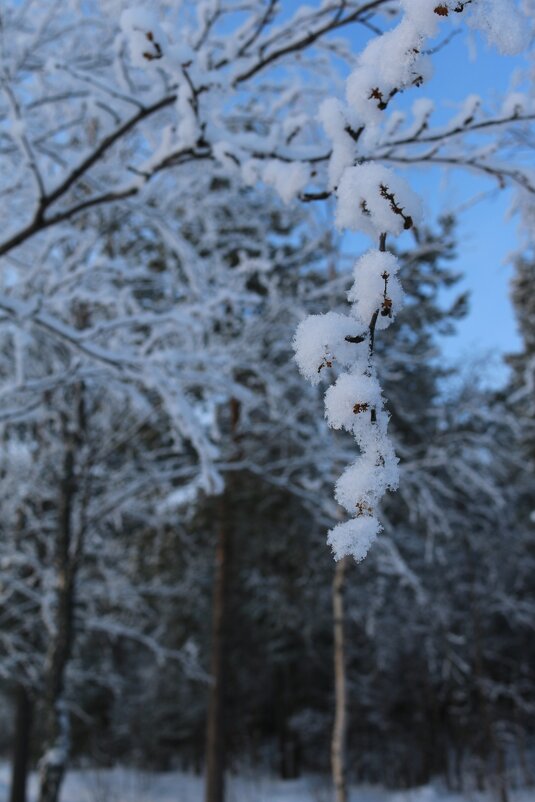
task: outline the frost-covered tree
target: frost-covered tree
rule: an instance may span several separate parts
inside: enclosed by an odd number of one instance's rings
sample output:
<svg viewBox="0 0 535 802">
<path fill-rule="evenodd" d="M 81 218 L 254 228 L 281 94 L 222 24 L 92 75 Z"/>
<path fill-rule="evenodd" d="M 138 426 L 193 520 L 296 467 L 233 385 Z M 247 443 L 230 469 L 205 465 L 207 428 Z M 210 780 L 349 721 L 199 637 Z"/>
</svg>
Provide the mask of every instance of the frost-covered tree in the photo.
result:
<svg viewBox="0 0 535 802">
<path fill-rule="evenodd" d="M 146 370 L 143 350 L 132 334 L 132 310 L 116 309 L 116 335 L 120 329 L 125 339 L 103 347 L 101 331 L 88 328 L 82 337 L 71 330 L 49 300 L 50 289 L 38 292 L 33 277 L 45 264 L 51 267 L 66 240 L 77 240 L 77 253 L 100 252 L 92 238 L 99 220 L 114 210 L 150 209 L 152 198 L 164 192 L 171 198 L 188 193 L 192 175 L 200 176 L 217 165 L 246 183 L 263 182 L 276 188 L 284 200 L 336 197 L 338 226 L 371 232 L 382 256 L 372 252 L 359 263 L 353 297 L 358 321 L 352 336 L 359 338 L 367 326 L 368 347 L 378 324 L 392 320 L 399 293 L 393 258 L 384 251 L 384 237 L 416 223 L 418 203 L 391 166 L 430 165 L 465 166 L 479 175 L 516 186 L 526 195 L 533 191 L 529 170 L 501 157 L 502 131 L 527 125 L 533 116 L 532 101 L 516 93 L 505 98 L 503 108 L 490 111 L 472 97 L 448 124 L 433 127 L 431 105 L 420 98 L 406 124 L 394 108 L 400 92 L 424 85 L 430 74 L 432 42 L 459 20 L 485 33 L 504 53 L 520 52 L 530 39 L 529 4 L 489 0 L 467 3 L 437 3 L 433 0 L 365 3 L 332 0 L 296 8 L 270 0 L 237 6 L 232 2 L 160 3 L 133 7 L 118 0 L 61 2 L 29 3 L 12 2 L 2 10 L 3 95 L 1 100 L 3 235 L 0 252 L 8 279 L 3 287 L 2 314 L 26 329 L 43 331 L 72 349 L 170 398 L 160 385 L 173 371 Z M 367 434 L 366 460 L 386 463 L 373 466 L 360 494 L 343 492 L 352 475 L 347 473 L 337 493 L 357 516 L 333 534 L 335 551 L 363 554 L 380 527 L 371 511 L 384 488 L 396 484 L 395 459 L 385 440 L 384 419 L 372 366 L 362 366 L 342 380 L 328 398 L 349 392 L 360 370 L 363 398 L 355 400 L 377 419 Z M 175 417 L 185 436 L 191 436 L 195 421 L 184 406 L 184 387 L 177 387 Z M 345 100 L 322 100 L 340 92 L 341 75 L 349 69 Z M 492 148 L 482 144 L 485 133 L 492 135 Z M 369 306 L 375 306 L 369 320 L 364 321 Z M 335 425 L 345 425 L 335 413 Z"/>
<path fill-rule="evenodd" d="M 56 799 L 71 749 L 70 722 L 74 697 L 87 685 L 111 687 L 119 681 L 94 664 L 86 665 L 80 658 L 91 637 L 104 650 L 119 639 L 131 639 L 161 657 L 174 656 L 188 669 L 191 661 L 183 644 L 172 652 L 163 644 L 157 616 L 152 608 L 148 583 L 139 581 L 132 562 L 141 545 L 136 534 L 150 520 L 153 526 L 159 520 L 154 487 L 167 492 L 188 475 L 183 463 L 178 466 L 162 441 L 156 450 L 146 447 L 147 420 L 155 417 L 151 406 L 145 408 L 117 386 L 104 386 L 92 380 L 47 392 L 33 416 L 3 424 L 2 436 L 6 457 L 2 466 L 3 484 L 7 491 L 2 503 L 2 604 L 5 626 L 0 663 L 3 677 L 38 699 L 45 748 L 40 763 L 42 799 Z M 128 541 L 122 533 L 124 526 L 134 533 Z M 117 484 L 109 483 L 112 471 Z"/>
<path fill-rule="evenodd" d="M 287 340 L 297 317 L 319 308 L 327 301 L 342 306 L 349 276 L 342 272 L 326 284 L 323 274 L 305 270 L 289 298 L 284 315 L 281 298 L 266 302 L 261 319 L 252 322 L 260 344 L 265 337 L 265 352 L 273 392 L 277 386 L 277 405 L 262 403 L 252 414 L 249 426 L 238 427 L 241 458 L 235 469 L 238 478 L 227 489 L 231 502 L 235 548 L 233 586 L 231 593 L 230 662 L 235 683 L 243 682 L 231 696 L 229 710 L 246 709 L 232 716 L 231 741 L 240 742 L 239 725 L 241 717 L 258 720 L 274 734 L 283 775 L 295 770 L 300 741 L 308 743 L 308 737 L 296 723 L 306 716 L 300 705 L 301 665 L 313 666 L 318 687 L 330 688 L 330 656 L 323 645 L 330 637 L 329 605 L 331 565 L 320 558 L 320 528 L 336 520 L 337 511 L 324 491 L 351 450 L 351 442 L 342 437 L 332 438 L 319 413 L 320 398 L 313 387 L 305 393 L 288 365 Z M 392 536 L 417 501 L 422 519 L 432 523 L 433 505 L 439 505 L 432 477 L 426 486 L 425 451 L 446 438 L 437 421 L 439 398 L 436 378 L 442 375 L 434 330 L 445 330 L 463 306 L 461 302 L 453 309 L 436 307 L 443 288 L 454 281 L 454 274 L 445 267 L 433 268 L 433 262 L 451 254 L 451 242 L 447 230 L 438 238 L 425 235 L 415 252 L 401 255 L 408 282 L 408 305 L 401 324 L 399 343 L 394 336 L 384 351 L 384 380 L 390 382 L 396 414 L 412 424 L 405 437 L 401 425 L 397 447 L 404 446 L 404 455 L 415 457 L 401 486 L 406 489 L 407 506 L 388 514 Z M 404 539 L 401 533 L 399 539 L 383 538 L 381 565 L 403 578 L 405 566 L 396 544 Z M 217 527 L 217 504 L 201 512 L 194 527 Z M 267 694 L 260 705 L 252 671 L 260 672 L 263 665 L 269 669 L 265 680 Z M 411 387 L 421 392 L 422 422 L 421 439 Z M 410 386 L 394 382 L 402 369 L 411 374 Z M 270 701 L 276 687 L 280 702 L 273 722 Z M 425 297 L 419 315 L 410 309 Z M 448 463 L 448 454 L 439 454 L 441 466 Z M 420 550 L 425 553 L 424 541 L 420 538 Z M 436 356 L 435 367 L 429 361 Z"/>
<path fill-rule="evenodd" d="M 77 693 L 88 684 L 113 687 L 116 678 L 103 676 L 94 665 L 82 667 L 78 657 L 89 637 L 100 639 L 100 646 L 128 636 L 164 655 L 164 648 L 158 645 L 158 626 L 129 571 L 129 562 L 139 544 L 133 536 L 131 543 L 118 541 L 115 521 L 123 519 L 125 504 L 129 514 L 123 525 L 135 528 L 139 513 L 132 499 L 140 499 L 157 484 L 161 490 L 174 485 L 180 474 L 169 460 L 160 465 L 161 453 L 150 459 L 146 450 L 140 460 L 139 433 L 150 416 L 146 410 L 129 408 L 129 396 L 94 382 L 83 382 L 46 393 L 35 416 L 3 425 L 3 438 L 6 460 L 3 466 L 3 485 L 9 490 L 2 504 L 2 579 L 6 629 L 1 663 L 4 676 L 39 699 L 46 749 L 40 763 L 43 798 L 55 798 L 69 756 L 71 706 Z M 158 520 L 152 505 L 146 503 L 140 507 L 151 520 Z M 110 469 L 118 484 L 109 485 Z M 159 480 L 153 484 L 155 469 Z"/>
<path fill-rule="evenodd" d="M 49 417 L 55 418 L 80 386 L 100 399 L 91 422 L 91 440 L 112 441 L 91 457 L 85 504 L 124 520 L 123 508 L 130 508 L 135 494 L 139 508 L 139 519 L 157 527 L 159 520 L 182 516 L 200 495 L 221 492 L 223 478 L 235 474 L 236 444 L 228 426 L 229 409 L 240 410 L 240 424 L 257 443 L 248 456 L 252 471 L 269 471 L 263 439 L 267 432 L 265 411 L 272 422 L 281 411 L 281 399 L 289 365 L 279 365 L 278 375 L 268 372 L 277 349 L 284 349 L 284 340 L 278 341 L 284 315 L 295 317 L 295 296 L 287 291 L 289 277 L 306 263 L 310 267 L 324 257 L 324 234 L 311 234 L 312 209 L 291 214 L 273 198 L 242 189 L 221 170 L 213 170 L 196 183 L 193 192 L 197 202 L 169 204 L 165 180 L 149 207 L 130 214 L 128 227 L 121 226 L 121 214 L 104 219 L 99 267 L 85 254 L 79 254 L 80 262 L 68 259 L 53 266 L 65 276 L 40 274 L 43 287 L 49 282 L 57 293 L 41 293 L 61 311 L 65 330 L 70 324 L 81 340 L 99 333 L 108 350 L 113 342 L 142 348 L 134 360 L 147 376 L 106 363 L 95 370 L 90 354 L 80 358 L 75 351 L 56 344 L 52 366 L 35 358 L 35 339 L 43 353 L 51 345 L 46 331 L 21 340 L 15 327 L 6 325 L 6 392 L 11 406 L 5 426 L 12 429 L 31 421 L 38 433 Z M 97 572 L 87 578 L 92 562 L 92 551 L 74 555 L 75 580 L 109 587 L 108 579 Z M 56 446 L 62 454 L 64 439 L 80 428 L 68 421 Z M 87 619 L 78 621 L 79 652 L 86 640 Z M 81 433 L 70 458 L 84 461 Z M 43 398 L 39 372 L 45 375 L 52 388 Z M 108 470 L 113 472 L 114 484 L 105 486 L 106 498 L 101 497 Z M 224 494 L 217 508 L 223 531 Z M 297 422 L 298 412 L 288 400 L 287 411 Z M 63 675 L 64 667 L 54 666 L 50 673 L 56 677 Z M 58 766 L 57 790 L 66 761 Z M 117 548 L 117 541 L 110 537 L 109 549 Z M 114 314 L 120 305 L 126 316 Z M 81 586 L 77 592 L 91 599 Z M 221 712 L 215 722 L 221 727 Z"/>
<path fill-rule="evenodd" d="M 535 261 L 531 253 L 517 260 L 512 285 L 512 299 L 516 314 L 522 345 L 520 353 L 508 356 L 507 361 L 512 370 L 512 377 L 509 385 L 507 402 L 518 417 L 523 443 L 522 453 L 525 461 L 525 475 L 532 476 L 535 469 L 535 405 L 534 401 L 535 377 L 535 309 L 533 297 L 533 290 L 535 286 Z M 526 499 L 528 503 L 525 510 L 529 515 L 529 489 L 526 487 Z M 521 483 L 522 474 L 518 478 Z"/>
<path fill-rule="evenodd" d="M 231 182 L 272 186 L 284 202 L 335 200 L 337 226 L 370 234 L 376 248 L 358 259 L 350 296 L 352 315 L 339 310 L 321 316 L 330 300 L 298 331 L 299 361 L 310 378 L 333 376 L 331 365 L 344 368 L 327 394 L 327 414 L 333 426 L 352 430 L 362 454 L 337 482 L 336 497 L 353 517 L 333 529 L 329 538 L 336 555 L 363 557 L 387 519 L 376 516 L 384 490 L 398 485 L 398 461 L 387 435 L 388 415 L 374 357 L 382 330 L 398 315 L 402 298 L 397 257 L 389 250 L 392 236 L 420 225 L 420 202 L 393 167 L 428 166 L 464 167 L 483 178 L 516 187 L 521 198 L 533 194 L 533 177 L 522 157 L 507 150 L 510 129 L 525 131 L 533 120 L 533 99 L 510 93 L 496 109 L 471 97 L 447 124 L 434 125 L 431 104 L 420 98 L 406 118 L 394 108 L 401 91 L 422 87 L 430 75 L 433 45 L 459 21 L 482 31 L 505 53 L 521 52 L 530 38 L 532 3 L 501 0 L 438 3 L 434 0 L 365 3 L 331 0 L 295 9 L 292 3 L 175 2 L 142 3 L 133 8 L 122 0 L 11 1 L 1 11 L 2 94 L 0 100 L 0 134 L 2 215 L 0 325 L 12 344 L 5 376 L 3 420 L 30 421 L 45 392 L 72 399 L 81 387 L 114 385 L 127 403 L 162 417 L 169 439 L 164 446 L 186 466 L 185 488 L 165 484 L 158 461 L 143 487 L 156 487 L 172 506 L 223 490 L 223 475 L 235 473 L 240 451 L 235 449 L 230 466 L 218 463 L 225 450 L 218 447 L 222 410 L 239 410 L 242 427 L 259 399 L 279 400 L 261 372 L 250 369 L 259 352 L 219 336 L 241 319 L 251 321 L 259 300 L 245 280 L 251 259 L 239 236 L 232 247 L 239 269 L 229 274 L 226 260 L 209 260 L 198 276 L 196 237 L 205 238 L 208 258 L 218 227 L 210 225 L 216 196 Z M 425 452 L 405 472 L 418 478 L 399 501 L 432 517 L 438 532 L 441 504 L 450 497 L 449 484 L 434 475 L 435 461 Z M 314 469 L 327 464 L 316 455 L 316 462 L 287 460 L 272 480 L 283 484 L 299 465 L 307 499 L 324 484 Z M 73 494 L 70 463 L 78 457 L 69 409 L 63 437 L 65 500 Z M 191 217 L 192 186 L 202 189 L 203 224 Z M 37 342 L 56 357 L 45 363 L 28 358 Z M 388 537 L 389 565 L 397 559 Z M 245 220 L 250 211 L 245 201 L 238 206 Z M 247 355 L 246 380 L 240 369 Z M 175 270 L 160 269 L 169 259 Z"/>
<path fill-rule="evenodd" d="M 399 493 L 388 496 L 381 513 L 387 531 L 357 576 L 346 566 L 346 610 L 348 677 L 348 752 L 351 775 L 397 785 L 426 781 L 431 773 L 445 773 L 452 785 L 457 784 L 457 765 L 469 779 L 474 771 L 489 783 L 497 769 L 496 746 L 505 748 L 510 773 L 527 732 L 532 697 L 524 660 L 514 674 L 506 656 L 515 653 L 529 631 L 527 607 L 515 594 L 515 565 L 528 565 L 520 540 L 502 537 L 508 529 L 508 505 L 500 506 L 506 484 L 501 443 L 515 427 L 499 432 L 504 411 L 492 409 L 488 394 L 470 391 L 444 393 L 445 369 L 437 335 L 449 330 L 465 304 L 462 297 L 451 306 L 443 302 L 444 289 L 454 284 L 455 274 L 447 263 L 454 250 L 449 223 L 434 236 L 421 230 L 415 247 L 397 254 L 405 277 L 406 302 L 397 323 L 376 340 L 396 450 L 402 457 Z M 237 432 L 241 458 L 233 463 L 228 398 L 223 392 L 211 408 L 201 405 L 221 455 L 214 464 L 226 481 L 233 549 L 226 648 L 232 686 L 227 685 L 227 743 L 230 765 L 248 755 L 287 776 L 311 767 L 325 767 L 332 713 L 330 586 L 333 568 L 322 544 L 322 530 L 336 522 L 337 510 L 327 490 L 354 447 L 343 433 L 333 437 L 322 418 L 321 398 L 315 387 L 304 386 L 292 366 L 288 347 L 297 319 L 330 305 L 335 313 L 343 309 L 352 277 L 342 269 L 325 273 L 322 259 L 315 270 L 300 266 L 299 253 L 319 250 L 319 242 L 291 237 L 274 259 L 275 269 L 248 273 L 249 290 L 257 301 L 240 321 L 227 312 L 210 338 L 235 362 L 245 387 Z M 123 674 L 124 684 L 114 692 L 107 726 L 95 719 L 93 739 L 112 757 L 129 757 L 134 752 L 153 765 L 171 765 L 176 758 L 199 769 L 203 756 L 204 688 L 173 665 L 160 666 L 141 652 L 131 638 L 114 648 L 110 668 Z M 218 532 L 221 498 L 169 487 L 162 500 L 168 511 L 164 525 L 152 531 L 153 511 L 139 513 L 144 545 L 139 567 L 150 590 L 168 645 L 175 649 L 189 634 L 199 644 L 202 663 L 209 672 L 210 629 L 208 624 L 214 542 Z M 172 258 L 161 261 L 161 246 L 151 232 L 148 244 L 131 236 L 139 260 L 144 254 L 161 276 L 174 270 Z M 136 530 L 129 517 L 117 519 L 116 562 Z M 138 446 L 140 464 L 152 430 L 149 426 Z M 476 674 L 476 631 L 484 661 Z M 92 694 L 92 685 L 77 685 L 80 700 Z M 83 641 L 87 665 L 92 665 L 91 639 Z M 209 269 L 209 255 L 196 263 L 198 273 Z M 480 727 L 483 700 L 487 710 L 485 728 Z M 238 221 L 242 217 L 241 202 L 255 202 L 235 199 Z M 243 369 L 253 360 L 257 376 Z M 476 599 L 480 622 L 471 613 Z M 505 614 L 514 604 L 519 615 Z M 489 741 L 489 720 L 496 738 Z M 109 613 L 119 618 L 120 604 Z M 265 197 L 258 209 L 268 212 Z M 227 262 L 229 282 L 234 268 Z"/>
</svg>

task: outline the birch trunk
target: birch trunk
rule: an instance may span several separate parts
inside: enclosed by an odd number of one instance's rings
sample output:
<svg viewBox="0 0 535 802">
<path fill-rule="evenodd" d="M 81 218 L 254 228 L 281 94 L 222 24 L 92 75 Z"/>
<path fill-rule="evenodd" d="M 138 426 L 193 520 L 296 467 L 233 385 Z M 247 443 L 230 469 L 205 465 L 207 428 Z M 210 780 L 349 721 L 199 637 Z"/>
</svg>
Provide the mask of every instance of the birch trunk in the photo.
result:
<svg viewBox="0 0 535 802">
<path fill-rule="evenodd" d="M 347 718 L 347 691 L 345 645 L 344 596 L 345 574 L 349 558 L 344 558 L 336 563 L 332 590 L 334 637 L 334 667 L 335 689 L 335 715 L 331 746 L 331 761 L 335 800 L 337 802 L 347 802 L 348 798 L 346 778 L 346 740 Z"/>
</svg>

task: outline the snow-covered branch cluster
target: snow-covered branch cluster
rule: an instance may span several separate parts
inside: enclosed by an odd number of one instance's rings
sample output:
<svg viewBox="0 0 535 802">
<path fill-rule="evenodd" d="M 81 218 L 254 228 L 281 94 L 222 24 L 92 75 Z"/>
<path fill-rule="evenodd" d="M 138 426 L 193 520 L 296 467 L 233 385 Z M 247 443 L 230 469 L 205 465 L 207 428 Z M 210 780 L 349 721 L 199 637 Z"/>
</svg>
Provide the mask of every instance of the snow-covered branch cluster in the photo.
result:
<svg viewBox="0 0 535 802">
<path fill-rule="evenodd" d="M 307 317 L 299 326 L 294 342 L 297 362 L 303 374 L 314 383 L 329 376 L 334 363 L 345 369 L 327 391 L 325 397 L 325 410 L 328 424 L 335 429 L 345 429 L 354 435 L 362 455 L 340 477 L 336 486 L 336 500 L 353 516 L 352 520 L 338 524 L 328 535 L 336 559 L 351 554 L 358 560 L 363 559 L 381 528 L 377 515 L 378 505 L 387 489 L 395 490 L 398 483 L 397 457 L 387 435 L 388 418 L 374 362 L 375 332 L 390 325 L 403 303 L 403 291 L 398 277 L 399 265 L 397 258 L 386 250 L 386 238 L 412 226 L 419 221 L 420 204 L 405 182 L 386 168 L 372 164 L 348 168 L 343 174 L 338 193 L 337 220 L 341 226 L 363 231 L 379 239 L 379 248 L 370 250 L 357 260 L 354 270 L 354 282 L 348 294 L 352 312 L 347 316 L 331 312 Z"/>
<path fill-rule="evenodd" d="M 346 83 L 346 105 L 332 99 L 325 101 L 319 115 L 333 144 L 329 168 L 329 188 L 336 193 L 336 222 L 340 230 L 361 231 L 380 243 L 378 250 L 370 250 L 356 262 L 353 286 L 348 294 L 355 327 L 350 333 L 349 320 L 339 315 L 310 316 L 300 325 L 295 338 L 296 359 L 303 374 L 314 383 L 327 376 L 334 363 L 347 368 L 325 394 L 325 412 L 330 426 L 353 433 L 361 453 L 359 459 L 344 472 L 336 484 L 336 499 L 354 518 L 331 529 L 328 539 L 337 560 L 349 554 L 362 561 L 381 528 L 376 511 L 384 493 L 398 486 L 397 458 L 387 435 L 388 417 L 373 361 L 375 331 L 391 323 L 403 300 L 396 257 L 386 251 L 386 237 L 412 228 L 420 222 L 421 205 L 405 182 L 381 163 L 363 160 L 381 143 L 384 114 L 393 97 L 409 87 L 422 85 L 431 75 L 430 59 L 425 50 L 426 40 L 436 36 L 440 19 L 462 13 L 469 4 L 401 0 L 403 15 L 399 24 L 366 45 Z M 528 31 L 518 10 L 512 7 L 505 23 L 503 3 L 478 3 L 469 23 L 483 28 L 491 41 L 505 53 L 518 53 L 528 44 Z M 427 128 L 431 107 L 420 101 L 412 137 L 416 142 Z M 479 102 L 472 99 L 459 120 L 452 123 L 452 130 L 461 130 L 473 121 Z M 355 165 L 355 152 L 363 154 Z"/>
</svg>

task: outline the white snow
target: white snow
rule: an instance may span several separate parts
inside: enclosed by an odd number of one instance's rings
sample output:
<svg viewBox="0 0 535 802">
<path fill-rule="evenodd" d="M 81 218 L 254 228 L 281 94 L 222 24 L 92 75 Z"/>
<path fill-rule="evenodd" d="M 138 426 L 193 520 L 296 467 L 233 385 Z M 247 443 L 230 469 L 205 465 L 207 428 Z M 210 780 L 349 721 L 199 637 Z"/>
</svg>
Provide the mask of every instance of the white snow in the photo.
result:
<svg viewBox="0 0 535 802">
<path fill-rule="evenodd" d="M 399 263 L 396 257 L 390 252 L 382 252 L 378 250 L 370 250 L 357 260 L 354 270 L 355 280 L 348 294 L 348 300 L 353 303 L 352 311 L 356 318 L 358 323 L 364 326 L 369 325 L 372 315 L 379 309 L 376 325 L 376 329 L 384 329 L 388 327 L 403 304 L 403 291 L 400 283 L 396 275 L 399 269 Z"/>
<path fill-rule="evenodd" d="M 530 37 L 530 27 L 526 18 L 519 10 L 516 4 L 510 0 L 479 0 L 471 9 L 471 13 L 468 19 L 468 24 L 482 30 L 491 45 L 496 47 L 503 55 L 514 55 L 519 53 L 528 46 Z"/>
<path fill-rule="evenodd" d="M 177 137 L 179 145 L 184 148 L 193 147 L 196 143 L 200 136 L 200 128 L 192 105 L 191 90 L 187 83 L 182 83 L 178 89 L 176 106 L 179 120 L 177 130 Z"/>
<path fill-rule="evenodd" d="M 428 36 L 434 36 L 437 32 L 438 24 L 441 18 L 435 11 L 438 4 L 437 0 L 400 0 L 400 4 L 405 13 L 406 17 L 417 27 L 421 34 Z"/>
<path fill-rule="evenodd" d="M 385 464 L 381 464 L 373 452 L 366 452 L 344 471 L 336 483 L 335 494 L 337 501 L 351 514 L 358 512 L 363 513 L 369 508 L 373 509 L 386 490 L 396 485 L 398 477 L 393 475 L 394 472 L 388 470 Z"/>
<path fill-rule="evenodd" d="M 313 384 L 317 384 L 322 378 L 326 378 L 327 370 L 335 362 L 344 366 L 350 365 L 355 359 L 357 352 L 356 344 L 345 341 L 346 336 L 357 336 L 363 333 L 364 327 L 357 324 L 351 317 L 333 312 L 320 315 L 311 315 L 301 322 L 296 332 L 294 339 L 295 359 L 303 376 Z"/>
<path fill-rule="evenodd" d="M 152 773 L 121 767 L 109 769 L 76 770 L 68 773 L 61 797 L 61 802 L 149 802 L 199 802 L 203 797 L 203 781 L 201 776 L 183 772 Z M 284 781 L 243 770 L 238 777 L 230 776 L 228 782 L 228 794 L 230 802 L 317 802 L 331 799 L 330 779 L 326 776 L 310 775 L 296 780 Z M 491 792 L 468 792 L 464 795 L 447 791 L 440 786 L 431 784 L 408 790 L 398 791 L 386 790 L 378 786 L 364 785 L 354 786 L 350 789 L 349 802 L 493 802 L 495 798 Z M 0 802 L 7 802 L 9 785 L 9 767 L 4 763 L 0 768 Z M 533 802 L 533 789 L 510 791 L 510 802 Z M 30 791 L 29 802 L 35 802 L 36 779 L 34 774 L 30 781 Z"/>
<path fill-rule="evenodd" d="M 381 390 L 377 380 L 365 374 L 353 374 L 343 373 L 327 391 L 325 395 L 325 413 L 331 428 L 352 430 L 356 417 L 363 415 L 369 417 L 371 408 L 382 406 Z"/>
<path fill-rule="evenodd" d="M 262 176 L 265 183 L 274 188 L 285 203 L 290 203 L 304 189 L 309 179 L 310 170 L 306 164 L 297 162 L 292 163 L 288 163 L 277 160 L 269 160 L 264 168 Z"/>
<path fill-rule="evenodd" d="M 353 164 L 355 159 L 355 143 L 347 131 L 348 122 L 342 102 L 335 98 L 326 98 L 319 107 L 318 118 L 331 142 L 332 150 L 329 163 L 328 180 L 328 186 L 330 190 L 335 189 L 345 169 Z M 358 124 L 354 124 L 353 128 L 358 129 Z"/>
<path fill-rule="evenodd" d="M 421 201 L 409 186 L 405 180 L 391 170 L 377 163 L 369 162 L 346 169 L 338 186 L 337 197 L 336 222 L 339 229 L 359 230 L 377 241 L 381 232 L 397 236 L 406 228 L 419 222 L 422 212 Z"/>
<path fill-rule="evenodd" d="M 346 99 L 348 104 L 364 123 L 373 125 L 381 122 L 386 108 L 392 96 L 397 92 L 412 84 L 419 84 L 428 79 L 432 71 L 430 60 L 427 56 L 422 55 L 424 36 L 429 28 L 429 24 L 419 26 L 420 18 L 405 16 L 395 28 L 376 38 L 372 39 L 359 57 L 356 68 L 349 76 L 346 85 Z"/>
<path fill-rule="evenodd" d="M 505 118 L 507 117 L 522 113 L 531 109 L 533 104 L 531 103 L 529 98 L 524 94 L 520 92 L 513 92 L 506 96 L 501 107 L 501 112 Z"/>
<path fill-rule="evenodd" d="M 448 122 L 448 129 L 450 130 L 463 127 L 469 124 L 474 118 L 481 105 L 481 99 L 478 95 L 472 94 L 465 98 L 457 115 L 451 118 Z"/>
<path fill-rule="evenodd" d="M 166 46 L 165 38 L 156 14 L 145 8 L 132 8 L 123 10 L 120 19 L 120 26 L 128 45 L 132 62 L 137 67 L 145 68 L 154 61 L 159 61 L 163 56 Z"/>
<path fill-rule="evenodd" d="M 339 560 L 346 556 L 352 556 L 358 562 L 363 561 L 382 528 L 381 524 L 375 516 L 363 515 L 337 525 L 328 532 L 327 542 L 332 548 L 335 559 Z"/>
</svg>

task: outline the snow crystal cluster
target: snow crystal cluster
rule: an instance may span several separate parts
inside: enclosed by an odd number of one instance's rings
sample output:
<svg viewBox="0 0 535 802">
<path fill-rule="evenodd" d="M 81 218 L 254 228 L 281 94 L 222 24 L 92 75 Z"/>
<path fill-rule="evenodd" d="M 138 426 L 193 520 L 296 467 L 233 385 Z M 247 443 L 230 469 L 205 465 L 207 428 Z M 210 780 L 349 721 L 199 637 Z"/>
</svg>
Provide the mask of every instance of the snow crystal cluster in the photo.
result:
<svg viewBox="0 0 535 802">
<path fill-rule="evenodd" d="M 355 69 L 348 78 L 346 89 L 346 99 L 349 107 L 354 110 L 363 123 L 371 125 L 381 122 L 382 112 L 397 93 L 411 86 L 419 86 L 431 77 L 431 62 L 424 45 L 427 39 L 436 35 L 439 22 L 446 18 L 453 18 L 462 13 L 466 14 L 469 25 L 483 31 L 489 42 L 505 54 L 511 55 L 521 52 L 528 44 L 529 30 L 524 16 L 511 0 L 481 0 L 473 4 L 456 0 L 401 0 L 400 4 L 404 13 L 398 25 L 380 37 L 371 40 L 360 56 Z"/>
<path fill-rule="evenodd" d="M 337 190 L 337 199 L 336 222 L 339 229 L 359 230 L 375 239 L 382 233 L 398 235 L 405 229 L 410 229 L 419 218 L 421 213 L 421 205 L 419 200 L 404 180 L 387 168 L 375 163 L 366 163 L 348 168 L 344 171 Z"/>
<path fill-rule="evenodd" d="M 526 22 L 526 16 L 509 0 L 479 0 L 479 3 L 475 4 L 467 23 L 475 28 L 482 30 L 490 44 L 494 46 L 504 55 L 516 55 L 528 46 L 530 38 L 530 30 Z"/>
<path fill-rule="evenodd" d="M 328 541 L 332 547 L 336 560 L 351 553 L 357 560 L 363 559 L 381 528 L 375 513 L 381 497 L 387 489 L 394 489 L 397 484 L 397 460 L 387 437 L 387 419 L 380 387 L 372 364 L 369 334 L 358 322 L 359 310 L 354 317 L 330 312 L 324 315 L 313 315 L 304 320 L 297 330 L 294 342 L 297 363 L 304 376 L 316 384 L 321 378 L 330 379 L 335 364 L 346 368 L 328 389 L 325 396 L 325 412 L 328 423 L 332 428 L 345 430 L 353 434 L 362 454 L 340 477 L 336 486 L 336 499 L 355 519 L 337 525 L 329 534 Z"/>
<path fill-rule="evenodd" d="M 355 334 L 355 321 L 349 317 L 335 312 L 329 312 L 321 315 L 311 315 L 301 322 L 297 330 L 294 340 L 294 345 L 296 353 L 296 361 L 303 376 L 313 384 L 319 383 L 321 379 L 321 370 L 332 367 L 334 361 L 343 366 L 350 366 L 354 360 L 354 346 L 345 339 Z"/>
<path fill-rule="evenodd" d="M 367 325 L 377 309 L 381 310 L 376 323 L 376 329 L 384 329 L 388 327 L 403 304 L 403 291 L 397 275 L 399 268 L 399 263 L 396 257 L 391 253 L 378 250 L 371 250 L 358 260 L 354 272 L 354 283 L 348 295 L 348 299 L 353 303 L 353 312 L 357 320 L 363 325 Z"/>
<path fill-rule="evenodd" d="M 122 32 L 129 49 L 132 62 L 136 67 L 144 68 L 148 65 L 163 58 L 165 50 L 165 38 L 159 23 L 158 16 L 153 12 L 146 9 L 134 8 L 123 10 L 120 20 L 120 24 Z"/>
<path fill-rule="evenodd" d="M 527 21 L 528 10 L 523 11 L 511 0 L 478 0 L 477 4 L 467 0 L 400 0 L 401 20 L 390 30 L 371 40 L 363 50 L 346 82 L 345 103 L 335 99 L 328 99 L 321 105 L 318 116 L 332 144 L 329 168 L 329 183 L 331 191 L 336 189 L 346 169 L 355 163 L 355 152 L 362 146 L 377 144 L 380 127 L 385 121 L 385 111 L 394 97 L 408 88 L 424 84 L 432 75 L 432 66 L 426 41 L 437 35 L 440 23 L 446 20 L 455 21 L 461 14 L 466 17 L 469 26 L 482 31 L 489 43 L 505 54 L 512 55 L 522 52 L 529 44 L 530 26 Z M 418 111 L 423 122 L 430 113 L 429 100 L 422 100 L 422 104 Z"/>
<path fill-rule="evenodd" d="M 371 249 L 357 260 L 354 270 L 354 281 L 348 293 L 351 309 L 348 315 L 332 312 L 321 315 L 311 315 L 298 326 L 294 341 L 297 363 L 302 374 L 314 384 L 324 379 L 331 380 L 336 370 L 338 376 L 325 393 L 325 414 L 330 427 L 350 431 L 359 446 L 360 456 L 337 480 L 335 492 L 336 500 L 353 518 L 334 527 L 329 533 L 328 540 L 336 559 L 351 555 L 358 561 L 363 560 L 381 529 L 376 511 L 384 493 L 398 486 L 398 462 L 387 434 L 388 418 L 373 361 L 374 333 L 390 325 L 403 303 L 403 291 L 398 278 L 399 264 L 396 256 L 386 250 L 386 234 L 396 234 L 413 225 L 419 214 L 420 202 L 406 184 L 390 170 L 372 163 L 345 169 L 338 190 L 337 220 L 341 227 L 363 230 L 380 241 L 380 249 Z"/>
<path fill-rule="evenodd" d="M 266 184 L 272 186 L 276 190 L 283 202 L 288 203 L 295 199 L 299 193 L 303 190 L 309 179 L 309 168 L 303 163 L 295 162 L 290 164 L 275 160 L 269 160 L 264 169 L 262 177 Z"/>
</svg>

